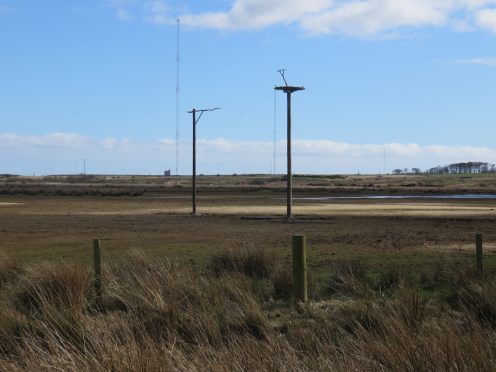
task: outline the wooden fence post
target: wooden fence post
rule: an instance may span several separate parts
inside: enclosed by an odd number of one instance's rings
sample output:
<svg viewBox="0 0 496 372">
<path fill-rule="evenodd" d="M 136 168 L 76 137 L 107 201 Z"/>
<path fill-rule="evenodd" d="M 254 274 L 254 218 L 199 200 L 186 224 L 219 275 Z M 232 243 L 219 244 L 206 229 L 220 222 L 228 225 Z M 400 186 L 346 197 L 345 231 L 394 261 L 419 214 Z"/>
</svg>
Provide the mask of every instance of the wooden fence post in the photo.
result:
<svg viewBox="0 0 496 372">
<path fill-rule="evenodd" d="M 101 309 L 103 305 L 102 296 L 101 272 L 101 254 L 100 239 L 94 239 L 93 242 L 94 264 L 94 272 L 95 276 L 94 281 L 94 286 L 96 302 L 96 306 Z"/>
<path fill-rule="evenodd" d="M 295 300 L 298 301 L 307 302 L 308 298 L 307 291 L 307 276 L 306 253 L 306 239 L 305 235 L 294 235 L 292 242 L 292 249 L 293 271 L 293 295 Z"/>
<path fill-rule="evenodd" d="M 482 234 L 476 234 L 476 264 L 477 272 L 481 275 L 483 275 L 483 251 L 482 238 Z"/>
</svg>

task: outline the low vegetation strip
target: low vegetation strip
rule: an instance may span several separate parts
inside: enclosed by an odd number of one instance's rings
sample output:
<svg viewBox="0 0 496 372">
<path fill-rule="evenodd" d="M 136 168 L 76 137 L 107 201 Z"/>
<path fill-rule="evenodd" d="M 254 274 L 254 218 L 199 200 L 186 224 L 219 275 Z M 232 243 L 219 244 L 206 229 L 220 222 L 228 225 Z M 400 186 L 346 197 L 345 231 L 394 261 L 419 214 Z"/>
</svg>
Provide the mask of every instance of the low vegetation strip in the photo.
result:
<svg viewBox="0 0 496 372">
<path fill-rule="evenodd" d="M 471 173 L 455 172 L 448 174 L 442 171 L 425 174 L 369 175 L 294 175 L 293 188 L 296 193 L 318 193 L 327 195 L 374 194 L 461 194 L 467 193 L 476 194 L 496 194 L 496 173 Z M 35 177 L 0 175 L 0 195 L 21 195 L 70 196 L 140 196 L 184 193 L 192 191 L 191 176 L 137 176 L 78 175 Z M 198 192 L 207 192 L 220 194 L 241 192 L 245 193 L 262 192 L 284 192 L 286 188 L 286 176 L 262 175 L 198 175 L 197 180 Z"/>
<path fill-rule="evenodd" d="M 494 370 L 496 354 L 496 280 L 493 271 L 482 277 L 470 268 L 446 263 L 428 272 L 405 272 L 389 266 L 372 277 L 367 267 L 357 261 L 334 263 L 332 274 L 310 285 L 311 302 L 306 305 L 294 304 L 290 297 L 291 277 L 281 260 L 259 249 L 243 248 L 241 252 L 230 250 L 214 255 L 201 270 L 136 254 L 103 266 L 103 307 L 95 306 L 91 272 L 82 267 L 60 262 L 21 267 L 11 260 L 2 259 L 0 266 L 0 371 L 35 370 L 99 371 L 108 370 L 209 370 L 222 371 L 245 370 L 378 370 L 430 371 L 434 370 L 481 371 Z"/>
</svg>

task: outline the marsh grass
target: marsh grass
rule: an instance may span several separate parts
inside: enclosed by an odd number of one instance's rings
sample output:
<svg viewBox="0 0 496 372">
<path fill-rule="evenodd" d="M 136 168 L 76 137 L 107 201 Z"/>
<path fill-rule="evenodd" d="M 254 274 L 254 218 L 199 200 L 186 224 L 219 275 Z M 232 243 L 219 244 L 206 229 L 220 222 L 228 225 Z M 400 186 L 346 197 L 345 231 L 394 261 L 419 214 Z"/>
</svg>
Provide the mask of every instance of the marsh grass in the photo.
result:
<svg viewBox="0 0 496 372">
<path fill-rule="evenodd" d="M 200 271 L 172 262 L 135 254 L 105 266 L 103 274 L 104 308 L 95 308 L 91 273 L 82 267 L 61 263 L 41 264 L 20 269 L 13 261 L 0 266 L 0 276 L 8 278 L 0 289 L 0 370 L 128 371 L 145 370 L 213 371 L 254 370 L 376 370 L 455 371 L 494 370 L 496 354 L 496 280 L 492 277 L 476 277 L 469 271 L 461 274 L 458 267 L 440 266 L 441 273 L 431 272 L 417 275 L 417 279 L 394 268 L 384 268 L 384 276 L 372 276 L 368 267 L 357 262 L 339 262 L 322 285 L 328 290 L 303 311 L 296 311 L 290 298 L 290 275 L 287 267 L 263 252 L 246 248 L 238 256 L 231 251 L 211 258 L 209 269 Z M 457 283 L 450 287 L 452 302 L 440 301 L 439 297 L 426 295 L 422 286 L 427 283 L 431 291 L 437 286 L 446 288 L 446 280 Z M 260 296 L 260 287 L 264 287 L 264 296 Z"/>
<path fill-rule="evenodd" d="M 273 251 L 264 250 L 263 248 L 259 247 L 254 248 L 244 245 L 238 247 L 225 250 L 217 254 L 212 255 L 208 267 L 215 275 L 222 275 L 222 274 L 235 272 L 244 274 L 249 277 L 258 279 L 267 278 L 273 274 L 277 264 L 277 258 Z"/>
<path fill-rule="evenodd" d="M 15 260 L 3 257 L 0 257 L 0 290 L 5 286 L 13 283 L 19 278 L 22 273 L 23 269 L 19 266 Z"/>
</svg>

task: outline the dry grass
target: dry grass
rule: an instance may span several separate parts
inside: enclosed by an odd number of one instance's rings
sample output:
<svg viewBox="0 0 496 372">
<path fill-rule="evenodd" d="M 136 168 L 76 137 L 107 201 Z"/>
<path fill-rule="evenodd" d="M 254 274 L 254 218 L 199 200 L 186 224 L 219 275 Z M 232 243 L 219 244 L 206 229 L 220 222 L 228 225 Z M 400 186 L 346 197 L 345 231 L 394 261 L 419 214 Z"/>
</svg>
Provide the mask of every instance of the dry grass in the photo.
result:
<svg viewBox="0 0 496 372">
<path fill-rule="evenodd" d="M 277 256 L 273 250 L 267 250 L 260 247 L 251 248 L 245 245 L 243 245 L 235 249 L 231 248 L 212 255 L 208 264 L 208 269 L 214 276 L 223 276 L 234 273 L 242 274 L 249 278 L 253 279 L 252 284 L 255 291 L 260 297 L 272 297 L 278 299 L 287 299 L 291 297 L 292 283 L 291 272 L 289 267 L 286 262 L 279 260 Z"/>
<path fill-rule="evenodd" d="M 275 259 L 261 251 L 244 248 L 238 258 L 231 250 L 211 258 L 210 270 L 198 271 L 166 261 L 146 258 L 139 253 L 104 268 L 104 309 L 95 309 L 89 273 L 80 267 L 61 263 L 39 265 L 21 270 L 13 263 L 0 266 L 0 274 L 15 272 L 0 288 L 0 370 L 10 371 L 29 370 L 97 371 L 176 370 L 188 371 L 205 370 L 219 371 L 248 370 L 332 370 L 485 371 L 495 370 L 496 346 L 496 281 L 489 277 L 479 278 L 469 273 L 446 275 L 446 266 L 436 285 L 444 285 L 444 278 L 457 280 L 452 302 L 440 302 L 422 295 L 418 286 L 422 281 L 406 280 L 402 273 L 387 269 L 384 275 L 371 282 L 367 268 L 353 262 L 342 262 L 332 275 L 330 294 L 297 312 L 290 300 L 273 300 L 259 296 L 259 283 L 271 283 L 268 293 L 273 297 L 281 287 L 291 285 L 287 269 L 280 267 Z M 394 282 L 385 292 L 379 285 Z"/>
<path fill-rule="evenodd" d="M 228 249 L 212 256 L 210 261 L 209 268 L 214 274 L 219 275 L 229 272 L 239 272 L 253 278 L 268 278 L 273 272 L 276 266 L 277 259 L 273 251 L 270 252 L 259 247 L 255 248 L 250 248 L 245 245 L 237 248 Z"/>
<path fill-rule="evenodd" d="M 25 314 L 42 314 L 45 309 L 50 308 L 54 308 L 58 310 L 68 310 L 75 313 L 79 313 L 85 308 L 86 292 L 88 280 L 88 274 L 83 268 L 72 265 L 43 264 L 28 269 L 24 275 L 17 284 L 13 298 L 13 302 L 16 309 Z"/>
<path fill-rule="evenodd" d="M 0 257 L 0 290 L 5 286 L 14 282 L 18 279 L 22 272 L 22 268 L 17 264 L 15 260 L 2 257 Z"/>
</svg>

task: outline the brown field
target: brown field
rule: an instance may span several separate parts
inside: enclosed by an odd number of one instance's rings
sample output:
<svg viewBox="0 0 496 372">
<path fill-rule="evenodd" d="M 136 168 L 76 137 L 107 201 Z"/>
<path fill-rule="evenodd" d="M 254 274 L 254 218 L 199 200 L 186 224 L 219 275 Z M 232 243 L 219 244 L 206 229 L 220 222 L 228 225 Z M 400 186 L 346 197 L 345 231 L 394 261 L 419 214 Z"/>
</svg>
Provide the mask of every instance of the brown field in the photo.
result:
<svg viewBox="0 0 496 372">
<path fill-rule="evenodd" d="M 275 182 L 273 177 L 264 176 L 200 177 L 198 197 L 199 217 L 192 217 L 190 191 L 187 187 L 190 178 L 138 177 L 101 177 L 81 176 L 77 178 L 3 178 L 5 190 L 9 191 L 0 196 L 0 254 L 23 260 L 62 258 L 73 260 L 87 260 L 93 238 L 103 239 L 106 255 L 121 255 L 135 248 L 170 258 L 199 263 L 212 252 L 239 245 L 262 247 L 287 257 L 292 233 L 305 233 L 308 238 L 311 262 L 319 268 L 335 260 L 357 258 L 376 260 L 385 255 L 403 260 L 420 254 L 453 256 L 466 254 L 473 249 L 474 233 L 484 233 L 485 249 L 489 255 L 496 253 L 496 234 L 493 228 L 496 217 L 496 200 L 355 200 L 351 199 L 326 201 L 302 200 L 297 198 L 334 195 L 392 194 L 453 193 L 465 191 L 471 193 L 489 193 L 496 188 L 496 178 L 492 175 L 466 176 L 363 176 L 295 177 L 294 211 L 295 221 L 285 222 L 285 194 L 281 192 L 284 182 L 280 179 L 270 189 L 265 186 Z M 58 196 L 83 191 L 82 196 Z M 117 188 L 124 196 L 110 196 Z M 360 188 L 352 194 L 349 188 Z M 342 183 L 339 194 L 335 189 Z"/>
</svg>

